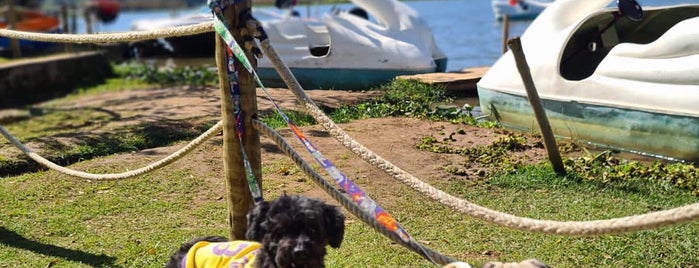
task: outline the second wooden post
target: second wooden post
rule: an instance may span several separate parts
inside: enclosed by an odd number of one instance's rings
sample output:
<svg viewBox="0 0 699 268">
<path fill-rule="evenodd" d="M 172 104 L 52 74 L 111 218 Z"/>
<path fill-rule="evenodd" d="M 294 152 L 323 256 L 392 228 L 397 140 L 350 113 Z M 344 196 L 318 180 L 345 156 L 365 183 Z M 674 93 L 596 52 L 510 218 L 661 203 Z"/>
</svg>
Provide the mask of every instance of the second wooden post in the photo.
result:
<svg viewBox="0 0 699 268">
<path fill-rule="evenodd" d="M 509 40 L 508 44 L 512 51 L 515 59 L 516 65 L 524 84 L 528 99 L 533 109 L 535 117 L 539 125 L 542 136 L 544 140 L 544 144 L 547 151 L 549 159 L 552 164 L 554 171 L 559 175 L 564 176 L 566 173 L 555 138 L 541 101 L 532 78 L 531 72 L 526 60 L 523 50 L 520 38 L 518 37 Z"/>
</svg>

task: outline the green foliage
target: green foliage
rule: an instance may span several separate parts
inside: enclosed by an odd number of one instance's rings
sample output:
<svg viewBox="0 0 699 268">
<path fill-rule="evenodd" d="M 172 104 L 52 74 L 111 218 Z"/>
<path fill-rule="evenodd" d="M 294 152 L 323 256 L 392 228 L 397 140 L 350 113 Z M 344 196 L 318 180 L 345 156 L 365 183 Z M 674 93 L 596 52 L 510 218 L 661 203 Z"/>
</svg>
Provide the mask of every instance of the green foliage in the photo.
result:
<svg viewBox="0 0 699 268">
<path fill-rule="evenodd" d="M 675 163 L 665 163 L 660 161 L 656 161 L 649 165 L 645 165 L 639 161 L 615 158 L 613 151 L 605 151 L 594 156 L 588 152 L 584 156 L 573 159 L 567 159 L 564 164 L 567 170 L 580 174 L 584 179 L 603 183 L 620 182 L 633 187 L 638 184 L 649 183 L 661 188 L 675 187 L 688 190 L 699 196 L 699 170 L 691 164 Z"/>
<path fill-rule="evenodd" d="M 214 85 L 218 83 L 218 76 L 216 71 L 203 66 L 192 67 L 188 66 L 162 69 L 152 65 L 133 63 L 128 64 L 122 64 L 114 66 L 115 73 L 120 77 L 139 80 L 152 84 L 156 84 L 165 87 L 177 85 L 189 85 L 191 89 L 210 85 Z"/>
<path fill-rule="evenodd" d="M 456 154 L 467 157 L 466 162 L 474 162 L 486 166 L 492 167 L 497 166 L 502 170 L 512 170 L 518 167 L 518 161 L 509 158 L 510 152 L 525 150 L 530 147 L 526 142 L 526 137 L 516 133 L 509 133 L 509 134 L 499 137 L 491 144 L 486 146 L 464 147 L 455 147 L 449 144 L 447 140 L 440 141 L 433 136 L 427 136 L 422 138 L 415 144 L 415 148 L 422 151 L 427 151 L 437 153 L 452 154 Z M 452 165 L 445 169 L 451 173 L 457 175 L 463 172 L 461 169 L 455 169 Z"/>
<path fill-rule="evenodd" d="M 447 120 L 466 117 L 467 116 L 458 109 L 445 108 L 436 104 L 443 103 L 450 103 L 454 101 L 447 95 L 443 87 L 438 87 L 412 80 L 397 79 L 392 82 L 379 88 L 383 94 L 371 101 L 357 105 L 342 107 L 333 112 L 332 117 L 337 122 L 344 122 L 355 119 L 384 117 L 399 116 L 406 116 L 419 118 L 440 119 Z"/>
<path fill-rule="evenodd" d="M 585 156 L 565 159 L 564 164 L 567 171 L 573 173 L 586 180 L 606 184 L 622 185 L 631 191 L 648 191 L 649 187 L 656 188 L 660 191 L 673 188 L 687 190 L 695 195 L 699 196 L 699 171 L 694 165 L 679 163 L 668 163 L 656 161 L 649 165 L 645 165 L 639 161 L 615 158 L 613 151 L 606 151 L 592 156 L 588 151 Z M 526 142 L 526 137 L 515 133 L 509 133 L 498 138 L 491 144 L 486 146 L 464 147 L 457 147 L 450 145 L 447 138 L 441 141 L 433 136 L 426 136 L 417 141 L 414 147 L 420 150 L 445 154 L 457 154 L 468 157 L 466 162 L 477 163 L 486 167 L 496 167 L 500 173 L 511 172 L 522 167 L 519 160 L 512 158 L 512 152 L 525 150 L 530 147 Z M 463 175 L 465 170 L 453 166 L 449 166 L 444 169 L 454 175 Z"/>
<path fill-rule="evenodd" d="M 297 126 L 304 126 L 316 124 L 315 119 L 309 114 L 293 110 L 287 110 L 289 111 L 284 111 L 285 115 Z M 260 120 L 268 126 L 273 129 L 283 128 L 288 127 L 287 122 L 276 112 L 260 115 Z"/>
<path fill-rule="evenodd" d="M 459 123 L 489 127 L 496 126 L 490 122 L 479 123 L 470 113 L 472 107 L 468 105 L 458 107 L 448 104 L 453 102 L 452 98 L 447 95 L 443 87 L 434 86 L 412 80 L 397 79 L 392 82 L 377 89 L 383 93 L 376 99 L 354 105 L 343 106 L 335 109 L 325 109 L 325 111 L 335 123 L 345 123 L 355 120 L 385 117 L 404 116 L 434 120 L 444 120 Z M 292 119 L 297 125 L 314 124 L 314 120 L 297 115 L 302 122 Z M 276 115 L 263 115 L 262 121 L 273 121 L 282 119 L 266 119 L 270 116 L 276 117 Z M 284 127 L 286 123 L 274 125 Z"/>
</svg>

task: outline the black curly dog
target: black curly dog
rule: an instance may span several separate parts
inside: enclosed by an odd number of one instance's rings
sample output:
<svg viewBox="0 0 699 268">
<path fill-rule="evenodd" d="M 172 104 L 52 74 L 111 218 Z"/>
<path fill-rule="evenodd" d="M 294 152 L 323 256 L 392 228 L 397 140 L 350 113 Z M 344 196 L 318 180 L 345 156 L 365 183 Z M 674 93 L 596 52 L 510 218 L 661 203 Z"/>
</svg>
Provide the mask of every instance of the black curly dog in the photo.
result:
<svg viewBox="0 0 699 268">
<path fill-rule="evenodd" d="M 276 268 L 287 267 L 324 267 L 324 260 L 327 244 L 338 249 L 344 237 L 344 228 L 345 216 L 334 206 L 327 204 L 320 200 L 296 195 L 284 195 L 274 200 L 261 202 L 252 208 L 247 217 L 248 226 L 246 236 L 249 241 L 228 241 L 225 237 L 213 236 L 196 238 L 182 245 L 165 266 L 167 268 L 191 268 L 185 266 L 186 256 L 196 256 L 197 264 L 205 263 L 209 260 L 200 260 L 197 251 L 204 249 L 201 245 L 211 241 L 209 251 L 220 249 L 228 249 L 227 243 L 237 243 L 236 248 L 242 244 L 253 244 L 260 247 L 242 258 L 254 262 L 234 267 L 258 267 L 263 268 L 272 267 Z M 210 260 L 207 267 L 216 267 L 210 264 L 219 260 Z M 227 261 L 225 268 L 229 265 Z"/>
</svg>

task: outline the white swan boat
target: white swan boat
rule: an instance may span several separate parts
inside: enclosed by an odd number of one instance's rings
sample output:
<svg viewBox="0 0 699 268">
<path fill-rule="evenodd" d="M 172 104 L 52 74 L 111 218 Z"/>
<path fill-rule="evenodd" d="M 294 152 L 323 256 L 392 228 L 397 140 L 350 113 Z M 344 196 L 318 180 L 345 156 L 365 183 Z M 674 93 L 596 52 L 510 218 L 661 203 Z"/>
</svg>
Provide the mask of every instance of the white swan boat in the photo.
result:
<svg viewBox="0 0 699 268">
<path fill-rule="evenodd" d="M 436 44 L 431 29 L 415 10 L 405 4 L 395 0 L 352 0 L 352 3 L 368 13 L 368 19 L 350 11 L 334 10 L 317 19 L 311 19 L 298 16 L 275 16 L 261 10 L 253 9 L 253 14 L 262 24 L 272 45 L 303 87 L 307 89 L 367 89 L 385 84 L 397 76 L 433 72 L 442 72 L 446 70 L 447 57 Z M 131 27 L 135 30 L 147 30 L 201 22 L 204 18 L 211 21 L 211 14 L 198 14 L 186 20 L 182 18 L 157 21 L 138 21 Z M 257 72 L 265 86 L 274 87 L 286 87 L 266 57 L 259 60 Z M 175 54 L 188 51 L 214 51 L 202 46 L 213 46 L 213 44 L 204 45 L 200 42 L 183 42 L 193 38 L 179 37 L 167 40 Z M 207 40 L 214 40 L 210 35 Z"/>
<path fill-rule="evenodd" d="M 536 18 L 547 6 L 551 4 L 551 1 L 525 0 L 492 0 L 492 7 L 496 20 L 503 20 L 504 16 L 507 16 L 509 20 L 530 20 Z"/>
<path fill-rule="evenodd" d="M 699 161 L 699 4 L 689 4 L 641 8 L 634 5 L 634 0 L 619 1 L 625 13 L 615 8 L 608 8 L 609 0 L 558 0 L 537 17 L 520 38 L 537 89 L 554 132 L 558 136 L 633 152 L 680 160 Z M 527 131 L 539 131 L 512 53 L 507 51 L 489 70 L 477 84 L 480 104 L 483 111 L 506 126 Z"/>
</svg>

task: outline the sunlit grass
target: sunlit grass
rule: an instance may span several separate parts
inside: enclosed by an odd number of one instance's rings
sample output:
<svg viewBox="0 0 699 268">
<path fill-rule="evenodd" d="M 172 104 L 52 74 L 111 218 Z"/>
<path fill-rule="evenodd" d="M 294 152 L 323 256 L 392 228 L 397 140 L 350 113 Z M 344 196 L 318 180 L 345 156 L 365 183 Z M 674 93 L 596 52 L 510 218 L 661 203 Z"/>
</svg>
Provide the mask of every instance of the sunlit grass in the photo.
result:
<svg viewBox="0 0 699 268">
<path fill-rule="evenodd" d="M 0 267 L 162 267 L 175 248 L 188 238 L 203 235 L 226 235 L 227 206 L 219 191 L 223 185 L 213 185 L 205 179 L 214 175 L 185 169 L 176 165 L 128 180 L 105 182 L 72 178 L 53 171 L 36 171 L 8 161 L 6 166 L 23 170 L 23 175 L 0 176 Z M 540 234 L 516 230 L 473 219 L 424 196 L 395 181 L 387 181 L 381 195 L 369 191 L 416 239 L 428 247 L 476 266 L 490 260 L 518 261 L 536 257 L 555 267 L 696 267 L 699 262 L 699 223 L 694 223 L 626 234 L 583 237 Z M 535 164 L 500 170 L 485 180 L 476 182 L 459 176 L 436 182 L 435 186 L 451 194 L 495 210 L 531 218 L 564 221 L 580 221 L 620 217 L 671 208 L 699 201 L 692 191 L 665 185 L 658 187 L 649 180 L 601 182 L 587 179 L 587 175 L 577 168 L 565 177 L 556 176 L 548 164 Z M 174 131 L 166 125 L 145 124 L 123 129 L 116 134 L 88 137 L 85 143 L 71 149 L 47 145 L 55 158 L 69 160 L 63 164 L 90 165 L 100 172 L 124 172 L 125 166 L 110 167 L 110 155 L 168 145 L 190 139 L 211 125 L 187 125 Z M 436 267 L 414 253 L 390 241 L 348 213 L 346 237 L 340 249 L 331 249 L 327 258 L 327 267 Z M 70 134 L 73 127 L 97 126 L 110 119 L 110 115 L 92 109 L 64 110 L 53 108 L 43 110 L 31 119 L 6 126 L 25 141 Z M 295 178 L 301 176 L 299 169 L 285 160 L 263 166 L 263 174 L 285 174 Z M 103 86 L 83 90 L 80 94 L 95 94 L 112 90 L 124 90 L 124 85 L 134 82 L 133 87 L 144 85 L 139 82 L 115 79 Z M 313 186 L 309 182 L 291 190 L 283 180 L 265 183 L 265 192 L 302 192 Z M 394 111 L 401 115 L 414 114 L 434 115 L 426 105 L 399 103 Z M 330 112 L 345 111 L 338 119 L 356 120 L 367 115 L 361 111 L 342 108 Z M 289 112 L 295 121 L 313 123 L 312 119 L 303 113 Z M 274 127 L 286 127 L 286 123 L 278 117 L 268 123 Z M 412 98 L 398 91 L 395 100 Z M 372 109 L 383 106 L 376 102 L 365 106 Z M 589 162 L 592 170 L 607 168 Z M 359 182 L 365 184 L 377 179 L 368 178 Z M 374 116 L 387 116 L 380 109 Z"/>
<path fill-rule="evenodd" d="M 43 267 L 56 260 L 56 267 L 161 267 L 172 251 L 187 237 L 216 234 L 226 235 L 226 203 L 214 194 L 199 196 L 193 194 L 210 191 L 211 185 L 204 183 L 202 175 L 176 168 L 171 168 L 133 179 L 111 182 L 88 182 L 51 172 L 38 172 L 0 180 L 0 216 L 0 267 Z M 379 199 L 394 199 L 383 206 L 419 241 L 439 252 L 476 265 L 495 259 L 512 261 L 536 257 L 556 267 L 692 267 L 698 262 L 699 224 L 695 223 L 627 234 L 584 237 L 538 234 L 515 230 L 472 219 L 425 197 L 399 184 L 395 184 L 391 196 L 383 196 Z M 685 191 L 629 193 L 625 189 L 582 182 L 573 176 L 559 177 L 546 165 L 528 167 L 510 175 L 493 177 L 488 184 L 472 184 L 465 180 L 444 181 L 436 185 L 452 194 L 490 208 L 524 217 L 557 220 L 588 220 L 627 216 L 696 202 L 697 198 Z M 361 263 L 361 267 L 435 267 L 416 254 L 388 240 L 357 219 L 348 215 L 346 237 L 341 248 L 330 250 L 327 259 L 328 267 L 349 267 Z M 287 164 L 279 163 L 270 172 L 279 172 Z"/>
</svg>

